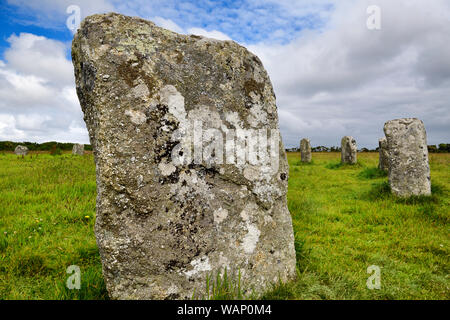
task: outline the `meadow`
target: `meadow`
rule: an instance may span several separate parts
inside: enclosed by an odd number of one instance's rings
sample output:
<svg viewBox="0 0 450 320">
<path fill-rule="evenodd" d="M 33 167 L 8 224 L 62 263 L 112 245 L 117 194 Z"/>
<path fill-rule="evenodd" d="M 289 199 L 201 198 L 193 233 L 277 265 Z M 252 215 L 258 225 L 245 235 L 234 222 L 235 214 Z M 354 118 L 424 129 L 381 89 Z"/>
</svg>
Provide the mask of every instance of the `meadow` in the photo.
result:
<svg viewBox="0 0 450 320">
<path fill-rule="evenodd" d="M 396 198 L 390 194 L 386 174 L 377 169 L 378 153 L 359 153 L 357 166 L 340 165 L 340 153 L 313 153 L 313 163 L 302 164 L 298 153 L 288 153 L 290 168 L 288 204 L 293 220 L 297 258 L 297 280 L 286 284 L 276 284 L 261 298 L 270 299 L 450 299 L 449 256 L 450 154 L 430 154 L 432 186 L 433 195 L 429 197 L 416 197 L 405 200 Z M 101 265 L 94 234 L 96 189 L 94 160 L 91 154 L 79 157 L 66 154 L 54 156 L 43 153 L 22 159 L 10 153 L 0 153 L 0 299 L 108 299 L 101 272 Z M 66 267 L 77 264 L 82 271 L 80 291 L 66 289 Z M 381 269 L 381 289 L 369 290 L 366 285 L 368 277 L 367 268 L 373 264 Z"/>
</svg>

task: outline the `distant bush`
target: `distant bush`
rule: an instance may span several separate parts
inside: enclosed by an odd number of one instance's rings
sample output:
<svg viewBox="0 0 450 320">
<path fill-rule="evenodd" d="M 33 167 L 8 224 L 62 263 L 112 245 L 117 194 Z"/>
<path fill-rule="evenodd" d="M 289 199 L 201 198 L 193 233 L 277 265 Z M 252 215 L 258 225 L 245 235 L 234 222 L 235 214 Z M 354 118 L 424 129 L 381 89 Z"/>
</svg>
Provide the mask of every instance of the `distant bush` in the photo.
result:
<svg viewBox="0 0 450 320">
<path fill-rule="evenodd" d="M 450 144 L 439 144 L 439 146 L 433 145 L 428 145 L 428 151 L 431 153 L 449 153 L 450 151 Z"/>
<path fill-rule="evenodd" d="M 63 154 L 62 153 L 62 150 L 61 149 L 56 147 L 56 145 L 54 145 L 51 147 L 50 154 L 54 156 L 59 155 Z"/>
<path fill-rule="evenodd" d="M 448 152 L 446 153 L 450 152 L 450 144 L 439 144 L 439 152 L 443 152 L 441 153 Z"/>
</svg>

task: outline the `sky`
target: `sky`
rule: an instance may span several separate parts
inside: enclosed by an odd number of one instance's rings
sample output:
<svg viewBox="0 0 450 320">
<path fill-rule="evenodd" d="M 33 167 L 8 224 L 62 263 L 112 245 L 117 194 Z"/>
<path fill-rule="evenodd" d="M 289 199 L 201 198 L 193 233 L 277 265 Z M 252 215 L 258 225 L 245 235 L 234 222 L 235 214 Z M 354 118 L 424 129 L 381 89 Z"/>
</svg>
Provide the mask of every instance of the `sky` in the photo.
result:
<svg viewBox="0 0 450 320">
<path fill-rule="evenodd" d="M 383 135 L 383 125 L 388 120 L 413 116 L 424 121 L 428 137 L 428 144 L 450 143 L 450 0 L 370 0 L 250 0 L 220 1 L 132 0 L 0 0 L 0 140 L 44 142 L 49 141 L 90 143 L 76 93 L 70 51 L 73 34 L 66 23 L 71 14 L 66 12 L 69 5 L 78 5 L 82 18 L 92 14 L 112 11 L 151 20 L 160 26 L 184 34 L 196 34 L 224 40 L 234 40 L 259 56 L 268 72 L 276 93 L 280 128 L 284 144 L 288 148 L 297 147 L 301 138 L 308 137 L 313 146 L 338 146 L 342 136 L 351 135 L 356 139 L 359 147 L 375 148 Z M 368 7 L 375 5 L 380 9 L 378 29 L 368 28 L 367 22 L 373 21 L 372 11 L 367 11 Z"/>
</svg>

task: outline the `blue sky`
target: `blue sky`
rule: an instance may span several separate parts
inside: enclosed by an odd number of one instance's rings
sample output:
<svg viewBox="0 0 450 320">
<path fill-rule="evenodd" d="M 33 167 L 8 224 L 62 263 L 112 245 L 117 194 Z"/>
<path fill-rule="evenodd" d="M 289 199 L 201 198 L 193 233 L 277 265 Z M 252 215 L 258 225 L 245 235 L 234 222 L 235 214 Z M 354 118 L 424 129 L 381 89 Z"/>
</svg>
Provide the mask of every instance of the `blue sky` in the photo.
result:
<svg viewBox="0 0 450 320">
<path fill-rule="evenodd" d="M 63 41 L 71 41 L 72 37 L 72 33 L 66 28 L 62 27 L 58 30 L 53 28 L 46 28 L 30 23 L 35 18 L 30 14 L 21 14 L 16 6 L 10 5 L 4 0 L 0 0 L 0 21 L 2 21 L 0 27 L 0 59 L 3 59 L 4 52 L 9 46 L 7 39 L 14 33 L 19 34 L 23 32 L 46 36 L 46 37 Z M 61 25 L 64 26 L 64 21 Z"/>
<path fill-rule="evenodd" d="M 169 19 L 185 30 L 193 27 L 221 31 L 237 42 L 249 44 L 275 40 L 278 43 L 286 43 L 297 37 L 299 32 L 304 29 L 318 29 L 324 26 L 326 19 L 326 13 L 331 13 L 334 7 L 332 3 L 320 2 L 314 6 L 315 10 L 308 9 L 303 12 L 295 11 L 290 11 L 288 7 L 279 4 L 275 1 L 245 1 L 241 0 L 229 1 L 222 0 L 216 1 L 171 1 L 123 1 L 110 0 L 111 6 L 124 14 L 141 16 L 150 19 L 154 17 Z M 6 40 L 13 33 L 27 32 L 44 36 L 62 41 L 70 41 L 72 36 L 66 27 L 65 19 L 68 15 L 63 11 L 64 7 L 48 8 L 50 1 L 43 1 L 48 3 L 40 9 L 33 6 L 26 5 L 26 1 L 2 0 L 0 17 L 2 21 L 1 30 L 1 47 L 3 51 L 8 45 Z M 100 5 L 98 12 L 106 12 L 109 7 Z M 82 15 L 86 16 L 81 4 Z M 94 13 L 90 7 L 87 13 Z M 68 1 L 77 5 L 78 1 Z"/>
<path fill-rule="evenodd" d="M 270 76 L 276 92 L 281 131 L 285 147 L 295 147 L 304 136 L 310 138 L 313 145 L 338 145 L 342 135 L 353 135 L 361 146 L 376 147 L 385 122 L 391 119 L 406 117 L 417 117 L 424 120 L 430 145 L 450 141 L 449 126 L 450 118 L 450 3 L 446 0 L 437 0 L 428 3 L 421 0 L 258 0 L 224 1 L 130 0 L 0 0 L 0 140 L 61 141 L 88 143 L 88 136 L 75 90 L 70 55 L 71 31 L 66 27 L 67 7 L 73 4 L 80 6 L 82 17 L 92 14 L 112 11 L 148 19 L 163 27 L 185 34 L 193 33 L 220 39 L 232 39 L 247 47 L 260 57 Z M 367 7 L 374 4 L 381 8 L 382 29 L 374 32 L 367 29 Z"/>
</svg>

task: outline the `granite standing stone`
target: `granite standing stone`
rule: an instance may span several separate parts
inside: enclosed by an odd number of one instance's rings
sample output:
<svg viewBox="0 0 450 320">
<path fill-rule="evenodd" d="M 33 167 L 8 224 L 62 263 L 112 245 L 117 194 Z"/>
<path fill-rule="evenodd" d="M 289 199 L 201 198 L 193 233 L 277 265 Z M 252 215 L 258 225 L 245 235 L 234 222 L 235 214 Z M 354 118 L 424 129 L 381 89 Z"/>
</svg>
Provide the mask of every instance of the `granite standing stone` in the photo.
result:
<svg viewBox="0 0 450 320">
<path fill-rule="evenodd" d="M 383 138 L 379 139 L 379 169 L 381 170 L 388 171 L 389 165 L 389 154 L 388 149 L 387 142 L 386 138 Z"/>
<path fill-rule="evenodd" d="M 72 154 L 74 155 L 83 156 L 84 154 L 84 145 L 82 144 L 74 144 L 73 147 Z"/>
<path fill-rule="evenodd" d="M 430 169 L 428 159 L 427 141 L 425 127 L 421 120 L 414 118 L 406 118 L 388 121 L 384 126 L 384 131 L 386 136 L 389 153 L 389 182 L 393 193 L 401 197 L 405 197 L 431 194 Z"/>
<path fill-rule="evenodd" d="M 102 262 L 104 278 L 110 297 L 114 299 L 190 299 L 205 294 L 206 279 L 226 270 L 236 284 L 240 273 L 244 292 L 261 292 L 280 279 L 284 281 L 295 277 L 296 264 L 293 229 L 286 198 L 289 169 L 283 144 L 279 138 L 278 116 L 275 97 L 269 77 L 258 57 L 233 41 L 220 41 L 203 37 L 182 35 L 163 29 L 148 21 L 111 13 L 86 17 L 73 41 L 72 55 L 76 78 L 77 92 L 83 111 L 95 157 L 97 178 L 97 214 L 95 231 Z M 264 132 L 271 130 L 271 165 L 260 165 L 252 152 L 248 153 L 249 161 L 243 161 L 247 153 L 242 151 L 243 135 L 259 133 L 262 142 L 255 145 L 265 151 Z M 226 151 L 205 144 L 212 137 L 218 141 L 226 135 Z M 221 157 L 226 154 L 226 161 L 220 163 Z"/>
<path fill-rule="evenodd" d="M 28 154 L 29 150 L 26 146 L 18 145 L 15 149 L 14 153 L 19 156 L 26 156 Z"/>
<path fill-rule="evenodd" d="M 311 147 L 310 140 L 308 139 L 302 139 L 300 143 L 301 161 L 306 163 L 310 163 L 312 158 Z"/>
<path fill-rule="evenodd" d="M 344 164 L 356 164 L 357 162 L 357 146 L 356 141 L 353 137 L 349 136 L 344 136 L 341 141 L 341 162 Z"/>
</svg>

